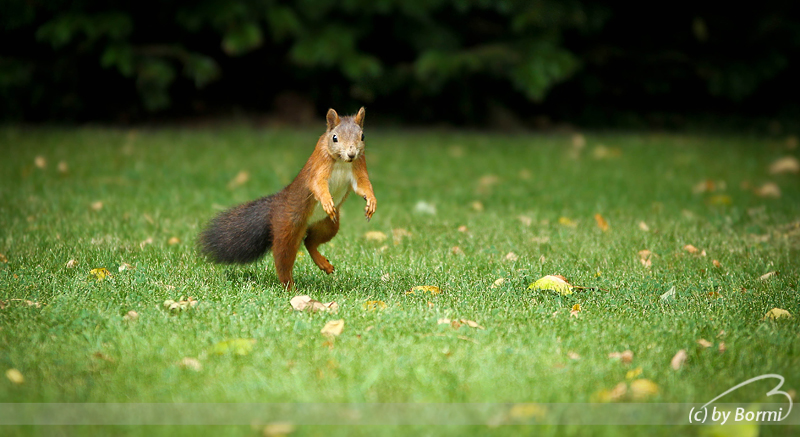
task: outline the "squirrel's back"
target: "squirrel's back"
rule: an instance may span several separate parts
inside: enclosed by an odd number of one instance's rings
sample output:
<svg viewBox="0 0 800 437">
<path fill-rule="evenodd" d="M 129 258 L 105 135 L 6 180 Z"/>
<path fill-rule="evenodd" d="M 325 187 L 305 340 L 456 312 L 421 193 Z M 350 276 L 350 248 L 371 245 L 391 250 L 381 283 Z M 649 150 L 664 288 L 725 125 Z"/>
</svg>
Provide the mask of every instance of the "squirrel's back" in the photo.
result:
<svg viewBox="0 0 800 437">
<path fill-rule="evenodd" d="M 255 261 L 262 257 L 272 247 L 273 241 L 271 222 L 276 195 L 274 194 L 235 207 L 221 213 L 213 219 L 199 237 L 200 250 L 216 263 L 247 263 Z"/>
</svg>

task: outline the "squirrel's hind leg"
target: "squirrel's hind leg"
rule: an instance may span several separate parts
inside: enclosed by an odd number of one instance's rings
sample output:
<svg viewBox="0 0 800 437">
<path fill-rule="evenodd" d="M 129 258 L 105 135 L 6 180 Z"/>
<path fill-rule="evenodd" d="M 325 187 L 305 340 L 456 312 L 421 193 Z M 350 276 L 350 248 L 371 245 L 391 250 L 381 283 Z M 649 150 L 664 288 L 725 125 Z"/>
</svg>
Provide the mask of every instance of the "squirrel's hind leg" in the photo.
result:
<svg viewBox="0 0 800 437">
<path fill-rule="evenodd" d="M 333 273 L 334 267 L 318 250 L 319 245 L 323 244 L 329 241 L 338 233 L 339 227 L 339 213 L 337 209 L 336 214 L 337 220 L 334 222 L 328 217 L 314 224 L 308 228 L 307 235 L 305 239 L 305 245 L 312 259 L 319 268 L 328 274 Z"/>
<path fill-rule="evenodd" d="M 280 226 L 274 236 L 274 241 L 272 249 L 278 278 L 287 290 L 291 290 L 294 286 L 292 274 L 293 268 L 300 245 L 306 230 L 305 228 L 296 228 L 288 223 L 283 226 Z"/>
</svg>

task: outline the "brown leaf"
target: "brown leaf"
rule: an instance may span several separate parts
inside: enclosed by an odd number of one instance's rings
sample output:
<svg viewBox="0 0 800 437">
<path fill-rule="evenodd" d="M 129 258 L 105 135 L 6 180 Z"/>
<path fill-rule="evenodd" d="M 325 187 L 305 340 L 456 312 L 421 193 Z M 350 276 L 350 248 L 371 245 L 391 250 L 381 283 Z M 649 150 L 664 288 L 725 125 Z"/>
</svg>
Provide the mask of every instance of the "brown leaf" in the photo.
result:
<svg viewBox="0 0 800 437">
<path fill-rule="evenodd" d="M 674 370 L 678 370 L 682 367 L 684 363 L 687 358 L 687 354 L 685 350 L 681 349 L 674 356 L 671 361 L 671 366 Z"/>
<path fill-rule="evenodd" d="M 646 249 L 638 252 L 639 258 L 640 256 L 640 261 L 643 266 L 648 268 L 651 267 L 652 263 L 651 259 L 652 255 L 652 251 Z"/>
<path fill-rule="evenodd" d="M 338 304 L 335 302 L 323 303 L 313 299 L 306 295 L 292 297 L 290 301 L 291 306 L 298 311 L 303 311 L 305 310 L 313 312 L 320 311 L 325 311 L 336 312 L 338 309 Z"/>
<path fill-rule="evenodd" d="M 484 205 L 479 201 L 475 201 L 471 203 L 471 208 L 477 212 L 481 212 L 484 211 Z"/>
<path fill-rule="evenodd" d="M 701 346 L 705 348 L 708 348 L 712 346 L 713 344 L 710 342 L 702 338 L 697 340 L 697 343 Z"/>
<path fill-rule="evenodd" d="M 123 316 L 123 320 L 128 321 L 134 321 L 138 319 L 139 318 L 139 314 L 135 311 L 132 310 L 127 312 L 125 316 Z"/>
<path fill-rule="evenodd" d="M 598 212 L 594 217 L 597 223 L 597 226 L 604 232 L 608 231 L 609 229 L 609 225 L 605 218 L 600 214 Z"/>
<path fill-rule="evenodd" d="M 694 246 L 690 244 L 684 246 L 684 250 L 691 254 L 695 254 L 699 252 L 699 249 Z"/>
<path fill-rule="evenodd" d="M 7 257 L 4 254 L 0 253 L 0 262 L 4 263 L 8 263 L 9 262 Z"/>
<path fill-rule="evenodd" d="M 622 352 L 613 352 L 609 354 L 609 358 L 615 359 L 619 359 L 623 364 L 630 364 L 633 359 L 633 352 L 629 350 L 626 350 Z"/>
<path fill-rule="evenodd" d="M 463 225 L 462 225 L 457 228 L 457 229 L 459 232 L 466 233 L 468 230 L 467 226 Z"/>
<path fill-rule="evenodd" d="M 74 268 L 78 265 L 78 261 L 74 259 L 70 259 L 66 264 L 65 267 L 68 268 Z"/>
<path fill-rule="evenodd" d="M 180 239 L 177 237 L 172 236 L 168 241 L 168 245 L 174 245 L 180 243 Z"/>
<path fill-rule="evenodd" d="M 720 342 L 718 349 L 720 353 L 724 353 L 727 349 L 727 348 L 724 342 Z"/>
<path fill-rule="evenodd" d="M 718 260 L 714 259 L 712 262 L 713 266 L 717 268 L 721 268 L 721 264 Z"/>
<path fill-rule="evenodd" d="M 90 208 L 96 211 L 97 211 L 101 210 L 103 207 L 103 202 L 101 201 L 96 201 L 92 203 L 91 202 Z"/>
<path fill-rule="evenodd" d="M 771 278 L 779 274 L 780 273 L 776 271 L 772 271 L 767 273 L 766 273 L 759 277 L 759 280 L 763 281 Z"/>
<path fill-rule="evenodd" d="M 800 172 L 800 161 L 793 156 L 786 156 L 781 158 L 780 158 L 772 163 L 769 168 L 769 172 L 772 174 L 789 173 L 796 173 Z"/>
<path fill-rule="evenodd" d="M 328 337 L 332 337 L 339 336 L 343 332 L 344 324 L 345 323 L 343 319 L 336 320 L 330 321 L 322 328 L 320 332 L 324 335 Z"/>
<path fill-rule="evenodd" d="M 248 171 L 242 170 L 227 184 L 228 189 L 233 189 L 240 186 L 246 184 L 250 179 L 250 175 Z"/>
</svg>

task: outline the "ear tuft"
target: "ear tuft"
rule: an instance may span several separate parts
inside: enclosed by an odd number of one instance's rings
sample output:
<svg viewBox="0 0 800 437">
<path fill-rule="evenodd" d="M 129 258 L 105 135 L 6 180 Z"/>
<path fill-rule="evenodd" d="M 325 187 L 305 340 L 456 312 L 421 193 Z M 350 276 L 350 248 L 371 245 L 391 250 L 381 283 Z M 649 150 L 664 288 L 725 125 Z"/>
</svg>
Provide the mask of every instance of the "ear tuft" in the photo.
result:
<svg viewBox="0 0 800 437">
<path fill-rule="evenodd" d="M 363 129 L 364 124 L 365 112 L 365 108 L 361 107 L 354 119 L 355 123 L 357 124 Z"/>
<path fill-rule="evenodd" d="M 332 108 L 330 108 L 327 113 L 326 117 L 327 121 L 327 126 L 329 131 L 340 124 L 340 118 L 336 111 Z"/>
</svg>

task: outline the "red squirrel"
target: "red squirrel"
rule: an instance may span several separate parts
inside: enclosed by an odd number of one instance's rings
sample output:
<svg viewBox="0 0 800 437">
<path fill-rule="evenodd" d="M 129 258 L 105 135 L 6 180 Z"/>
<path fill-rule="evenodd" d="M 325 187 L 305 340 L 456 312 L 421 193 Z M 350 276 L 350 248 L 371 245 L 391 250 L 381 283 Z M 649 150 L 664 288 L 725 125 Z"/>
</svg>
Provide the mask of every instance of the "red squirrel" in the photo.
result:
<svg viewBox="0 0 800 437">
<path fill-rule="evenodd" d="M 216 263 L 247 263 L 256 261 L 272 248 L 278 279 L 288 289 L 294 288 L 292 269 L 302 241 L 312 259 L 320 269 L 330 275 L 335 268 L 318 250 L 319 246 L 331 240 L 339 231 L 339 208 L 351 190 L 366 200 L 365 216 L 368 221 L 375 212 L 377 203 L 367 171 L 365 155 L 365 139 L 363 131 L 365 112 L 363 106 L 355 116 L 340 117 L 333 108 L 327 111 L 327 130 L 319 139 L 313 152 L 294 180 L 279 192 L 235 207 L 221 213 L 213 219 L 199 236 L 200 250 Z"/>
</svg>

